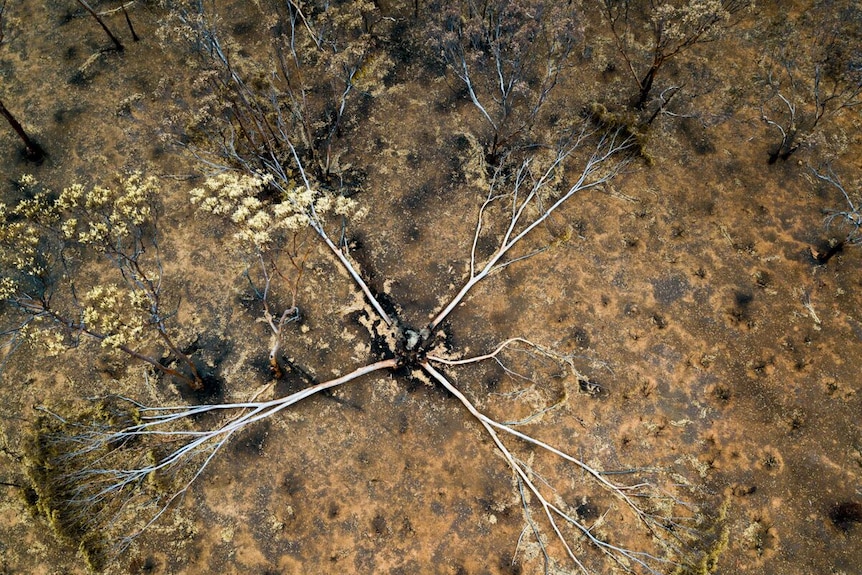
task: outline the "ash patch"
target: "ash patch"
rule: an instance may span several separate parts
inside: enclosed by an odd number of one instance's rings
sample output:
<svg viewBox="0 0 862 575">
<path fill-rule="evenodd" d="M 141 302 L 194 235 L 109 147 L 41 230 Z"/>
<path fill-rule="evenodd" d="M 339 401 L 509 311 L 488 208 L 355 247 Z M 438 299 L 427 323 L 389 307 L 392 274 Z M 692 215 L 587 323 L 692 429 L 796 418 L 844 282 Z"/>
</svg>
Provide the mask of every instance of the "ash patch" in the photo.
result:
<svg viewBox="0 0 862 575">
<path fill-rule="evenodd" d="M 686 295 L 690 288 L 688 281 L 684 276 L 668 276 L 656 280 L 652 280 L 653 292 L 654 297 L 657 303 L 663 306 L 669 305 L 680 299 Z"/>
</svg>

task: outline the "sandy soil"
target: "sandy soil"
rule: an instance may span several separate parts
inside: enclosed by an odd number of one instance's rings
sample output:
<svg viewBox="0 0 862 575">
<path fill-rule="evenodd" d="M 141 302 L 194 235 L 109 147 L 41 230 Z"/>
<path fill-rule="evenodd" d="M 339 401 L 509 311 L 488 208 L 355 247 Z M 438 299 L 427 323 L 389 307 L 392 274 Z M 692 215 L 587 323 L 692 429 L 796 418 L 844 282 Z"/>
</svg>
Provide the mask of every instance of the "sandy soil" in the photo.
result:
<svg viewBox="0 0 862 575">
<path fill-rule="evenodd" d="M 707 127 L 692 119 L 661 117 L 645 147 L 653 162 L 635 161 L 608 186 L 578 195 L 531 235 L 521 251 L 550 248 L 481 282 L 444 324 L 449 352 L 462 357 L 486 353 L 508 338 L 520 336 L 568 355 L 593 387 L 561 373 L 557 365 L 512 355 L 507 361 L 533 376 L 537 385 L 517 401 L 506 394 L 518 387 L 494 362 L 446 371 L 455 384 L 493 418 L 519 419 L 565 396 L 563 405 L 521 429 L 604 470 L 663 470 L 658 474 L 698 511 L 689 558 L 694 564 L 710 553 L 716 561 L 706 572 L 771 574 L 858 573 L 862 560 L 862 449 L 859 359 L 862 355 L 862 249 L 849 247 L 822 266 L 811 256 L 836 235 L 824 229 L 822 211 L 842 205 L 836 191 L 815 181 L 809 168 L 828 159 L 854 194 L 862 171 L 859 111 L 838 116 L 823 128 L 821 144 L 803 148 L 789 161 L 766 165 L 774 137 L 760 121 L 753 76 L 760 47 L 747 26 L 732 47 L 708 45 L 686 61 L 723 81 L 686 105 L 706 111 Z M 301 404 L 238 435 L 223 451 L 180 502 L 105 569 L 109 573 L 438 573 L 443 574 L 542 573 L 542 562 L 529 533 L 512 473 L 478 422 L 446 391 L 408 373 L 383 371 Z M 13 180 L 28 172 L 56 190 L 75 182 L 109 183 L 116 173 L 138 170 L 160 177 L 164 214 L 160 222 L 165 275 L 180 304 L 174 331 L 184 346 L 198 338 L 199 360 L 220 370 L 225 401 L 285 395 L 307 385 L 298 368 L 320 382 L 376 359 L 355 285 L 313 232 L 300 236 L 307 267 L 296 296 L 304 321 L 287 327 L 283 360 L 297 367 L 288 378 L 273 383 L 266 366 L 269 336 L 224 222 L 194 212 L 187 195 L 204 169 L 175 142 L 199 106 L 199 62 L 164 34 L 165 11 L 151 4 L 134 5 L 130 13 L 141 42 L 129 42 L 123 54 L 105 53 L 81 73 L 86 59 L 108 44 L 99 27 L 72 3 L 25 1 L 6 9 L 0 57 L 0 97 L 49 152 L 43 165 L 26 164 L 12 130 L 0 129 L 1 200 L 16 201 Z M 372 289 L 394 305 L 405 324 L 421 327 L 466 281 L 474 227 L 484 194 L 476 136 L 484 125 L 453 79 L 417 56 L 394 63 L 391 78 L 350 111 L 341 163 L 362 170 L 362 189 L 354 198 L 370 212 L 347 228 L 353 256 Z M 57 540 L 43 517 L 32 514 L 22 494 L 28 481 L 24 445 L 41 406 L 73 412 L 89 397 L 117 392 L 150 403 L 182 403 L 182 386 L 90 344 L 51 358 L 25 343 L 1 369 L 0 573 L 86 573 L 75 546 Z M 610 38 L 599 37 L 558 88 L 560 110 L 618 97 L 631 80 L 605 66 L 616 57 Z M 619 514 L 611 501 L 573 469 L 513 441 L 511 446 L 588 517 Z M 222 7 L 222 26 L 244 59 L 267 53 L 262 17 L 254 7 Z M 613 523 L 617 538 L 636 547 L 653 545 L 636 527 Z M 128 37 L 121 14 L 111 14 L 107 22 Z M 551 544 L 566 572 L 578 572 Z M 683 62 L 670 73 L 685 74 Z"/>
</svg>

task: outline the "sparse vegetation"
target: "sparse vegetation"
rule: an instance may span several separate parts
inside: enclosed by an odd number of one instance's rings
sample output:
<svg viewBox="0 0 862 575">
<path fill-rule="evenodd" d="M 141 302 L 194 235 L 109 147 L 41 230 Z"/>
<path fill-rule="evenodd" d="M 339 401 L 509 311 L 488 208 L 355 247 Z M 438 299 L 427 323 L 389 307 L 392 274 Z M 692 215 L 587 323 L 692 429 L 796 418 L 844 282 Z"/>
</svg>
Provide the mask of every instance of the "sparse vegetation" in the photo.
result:
<svg viewBox="0 0 862 575">
<path fill-rule="evenodd" d="M 861 296 L 855 263 L 860 256 L 857 7 L 847 0 L 795 0 L 783 6 L 717 0 L 510 0 L 411 3 L 219 0 L 201 3 L 69 4 L 0 1 L 2 99 L 51 151 L 25 165 L 20 153 L 0 156 L 0 571 L 187 572 L 188 570 L 691 575 L 746 570 L 771 575 L 846 570 L 859 563 L 857 550 L 842 544 L 858 530 L 858 502 L 839 462 L 860 452 L 852 423 L 862 396 L 855 390 Z M 786 554 L 814 529 L 833 533 L 806 556 Z M 8 153 L 26 144 L 21 125 L 0 134 Z M 124 34 L 138 43 L 122 54 L 122 66 L 94 65 L 110 60 Z"/>
<path fill-rule="evenodd" d="M 804 146 L 815 145 L 821 125 L 831 118 L 862 105 L 862 52 L 859 48 L 862 37 L 862 10 L 853 3 L 817 2 L 811 10 L 802 15 L 796 25 L 784 29 L 773 54 L 762 61 L 763 84 L 767 92 L 761 107 L 761 120 L 780 136 L 780 141 L 769 150 L 768 164 L 788 159 Z"/>
<path fill-rule="evenodd" d="M 637 87 L 637 94 L 633 101 L 634 108 L 641 110 L 647 105 L 653 92 L 656 78 L 669 61 L 693 49 L 699 44 L 714 41 L 724 35 L 728 29 L 737 24 L 742 14 L 752 3 L 748 0 L 600 0 L 611 32 L 619 52 Z"/>
</svg>

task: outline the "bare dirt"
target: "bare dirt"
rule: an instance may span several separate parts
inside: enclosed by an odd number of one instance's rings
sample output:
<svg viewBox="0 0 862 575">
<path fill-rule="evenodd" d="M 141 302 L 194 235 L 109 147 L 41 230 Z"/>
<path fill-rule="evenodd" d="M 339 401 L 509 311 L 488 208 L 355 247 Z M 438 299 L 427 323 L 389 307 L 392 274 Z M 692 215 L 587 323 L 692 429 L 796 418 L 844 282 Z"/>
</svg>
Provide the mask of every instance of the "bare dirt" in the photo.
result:
<svg viewBox="0 0 862 575">
<path fill-rule="evenodd" d="M 728 81 L 690 103 L 713 114 L 707 128 L 692 119 L 662 117 L 646 145 L 653 162 L 635 161 L 607 187 L 577 196 L 534 233 L 528 246 L 551 248 L 503 270 L 478 286 L 444 324 L 452 350 L 465 356 L 486 353 L 508 337 L 523 337 L 572 356 L 596 393 L 546 367 L 534 396 L 511 402 L 501 369 L 490 363 L 447 372 L 465 393 L 493 417 L 514 419 L 567 394 L 563 405 L 523 429 L 603 469 L 661 469 L 674 473 L 703 517 L 697 554 L 717 557 L 711 572 L 773 574 L 858 573 L 862 562 L 862 378 L 862 249 L 850 246 L 823 266 L 812 257 L 832 236 L 824 229 L 822 210 L 841 206 L 842 197 L 814 180 L 808 167 L 821 165 L 827 145 L 806 147 L 789 161 L 766 165 L 773 136 L 760 121 L 752 73 L 759 47 L 747 28 L 721 60 L 708 45 L 693 60 Z M 446 392 L 406 373 L 371 375 L 246 430 L 230 443 L 180 502 L 105 570 L 109 573 L 203 574 L 208 573 L 542 573 L 535 546 L 518 542 L 526 523 L 511 472 L 477 422 Z M 183 344 L 200 337 L 202 356 L 222 370 L 225 400 L 247 399 L 271 382 L 263 397 L 281 396 L 305 384 L 299 377 L 272 383 L 265 366 L 269 333 L 259 321 L 243 271 L 221 222 L 195 213 L 187 198 L 202 167 L 174 141 L 196 106 L 194 56 L 158 37 L 167 13 L 151 3 L 134 4 L 129 11 L 141 42 L 128 41 L 124 54 L 105 53 L 80 75 L 79 66 L 108 43 L 98 26 L 72 2 L 26 2 L 6 7 L 0 58 L 0 96 L 49 153 L 42 166 L 20 160 L 14 132 L 0 129 L 1 200 L 14 201 L 13 180 L 28 172 L 57 190 L 74 182 L 108 183 L 116 173 L 138 170 L 160 177 L 165 210 L 160 224 L 166 275 L 181 300 L 176 326 Z M 418 59 L 397 65 L 396 79 L 351 113 L 363 132 L 351 138 L 342 162 L 364 170 L 363 190 L 354 197 L 370 214 L 348 227 L 354 255 L 370 285 L 394 303 L 406 324 L 423 325 L 456 293 L 467 277 L 472 235 L 484 192 L 475 179 L 476 150 L 470 139 L 483 124 L 454 81 Z M 44 518 L 31 514 L 21 488 L 28 482 L 23 446 L 41 405 L 70 410 L 85 398 L 116 392 L 152 403 L 180 403 L 178 386 L 92 344 L 51 358 L 24 344 L 1 370 L 0 573 L 87 573 L 77 549 L 56 539 Z M 284 355 L 319 381 L 371 361 L 368 331 L 357 320 L 357 290 L 332 255 L 311 232 L 301 238 L 309 256 L 297 298 L 304 320 L 286 333 Z M 568 95 L 561 107 L 617 95 L 629 79 L 605 67 L 615 56 L 611 39 L 596 39 L 591 58 L 555 90 Z M 834 118 L 826 133 L 843 146 L 827 148 L 835 170 L 857 191 L 862 165 L 859 110 Z M 223 8 L 222 23 L 249 58 L 266 40 L 255 7 Z M 603 509 L 600 497 L 583 491 L 577 472 L 551 462 L 546 472 L 566 488 L 563 495 Z M 120 13 L 107 21 L 128 36 Z"/>
</svg>

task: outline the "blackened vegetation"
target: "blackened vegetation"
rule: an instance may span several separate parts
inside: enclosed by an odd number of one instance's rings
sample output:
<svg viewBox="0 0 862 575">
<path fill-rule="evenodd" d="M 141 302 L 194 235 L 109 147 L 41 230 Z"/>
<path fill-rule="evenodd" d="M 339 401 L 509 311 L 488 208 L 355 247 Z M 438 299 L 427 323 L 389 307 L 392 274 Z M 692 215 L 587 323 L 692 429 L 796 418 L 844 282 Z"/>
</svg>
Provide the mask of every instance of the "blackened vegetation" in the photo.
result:
<svg viewBox="0 0 862 575">
<path fill-rule="evenodd" d="M 425 361 L 425 355 L 429 349 L 447 337 L 440 336 L 441 330 L 434 335 L 429 327 L 415 328 L 404 325 L 399 316 L 400 312 L 399 308 L 388 294 L 382 291 L 372 293 L 384 310 L 394 320 L 393 327 L 388 326 L 379 318 L 369 316 L 365 311 L 356 311 L 352 316 L 353 321 L 360 324 L 370 322 L 369 333 L 371 337 L 371 345 L 372 357 L 379 359 L 398 358 L 398 369 L 406 368 L 410 370 L 419 368 L 419 364 Z M 396 342 L 393 349 L 389 339 L 392 328 L 395 332 Z M 368 265 L 362 268 L 367 269 Z"/>
<path fill-rule="evenodd" d="M 165 367 L 177 369 L 186 361 L 192 362 L 199 377 L 195 379 L 183 378 L 175 378 L 178 383 L 177 388 L 184 400 L 193 404 L 220 403 L 224 397 L 224 380 L 219 373 L 221 364 L 227 356 L 231 347 L 230 343 L 219 338 L 198 336 L 195 340 L 181 350 L 181 356 L 170 355 L 162 358 L 159 363 Z M 212 367 L 199 361 L 201 354 L 205 354 Z"/>
<path fill-rule="evenodd" d="M 130 17 L 126 8 L 126 4 L 121 4 L 122 11 L 127 25 L 129 29 L 131 35 L 134 42 L 140 41 L 140 38 L 136 32 L 134 28 Z"/>
<path fill-rule="evenodd" d="M 608 393 L 605 387 L 599 382 L 593 379 L 585 377 L 578 377 L 579 391 L 592 397 L 596 397 L 603 398 L 608 396 Z"/>
<path fill-rule="evenodd" d="M 716 149 L 703 123 L 692 117 L 687 117 L 680 120 L 679 124 L 682 133 L 694 150 L 699 155 L 706 155 L 714 153 Z"/>
<path fill-rule="evenodd" d="M 409 327 L 405 327 L 401 331 L 395 352 L 399 360 L 399 365 L 410 368 L 419 368 L 421 363 L 425 361 L 426 355 L 429 349 L 435 342 L 431 332 L 427 327 L 419 330 Z"/>
<path fill-rule="evenodd" d="M 282 477 L 280 483 L 281 492 L 291 497 L 295 497 L 305 490 L 305 481 L 301 474 L 293 471 L 287 471 Z"/>
<path fill-rule="evenodd" d="M 727 386 L 722 384 L 718 384 L 713 388 L 712 393 L 713 397 L 721 403 L 725 404 L 729 403 L 732 397 L 732 393 L 731 389 Z"/>
<path fill-rule="evenodd" d="M 747 310 L 754 299 L 754 295 L 752 293 L 743 291 L 737 291 L 734 295 L 734 300 L 737 307 L 743 310 Z"/>
<path fill-rule="evenodd" d="M 833 237 L 817 251 L 811 250 L 811 254 L 817 263 L 825 264 L 834 256 L 842 252 L 846 246 L 858 245 L 862 244 L 862 211 L 852 192 L 848 192 L 841 180 L 831 167 L 827 166 L 826 170 L 822 173 L 812 169 L 811 171 L 815 177 L 828 186 L 824 186 L 833 193 L 837 190 L 844 199 L 843 207 L 824 210 L 826 215 L 824 222 L 827 231 L 835 231 L 841 234 L 837 238 Z M 862 68 L 862 61 L 859 66 Z"/>
<path fill-rule="evenodd" d="M 417 41 L 417 37 L 414 33 L 413 23 L 403 19 L 397 19 L 390 27 L 388 37 L 379 39 L 385 44 L 387 52 L 392 59 L 394 64 L 391 70 L 383 76 L 382 83 L 387 88 L 408 82 L 411 78 L 411 73 L 415 64 L 422 64 L 421 57 L 426 62 L 435 60 L 427 57 L 427 51 L 422 43 Z"/>
<path fill-rule="evenodd" d="M 190 404 L 197 405 L 220 403 L 224 397 L 224 380 L 219 375 L 204 373 L 201 378 L 201 384 L 199 389 L 192 388 L 187 382 L 182 382 L 178 387 L 181 397 Z"/>
<path fill-rule="evenodd" d="M 771 165 L 775 164 L 778 160 L 786 161 L 798 150 L 801 144 L 797 141 L 798 129 L 794 129 L 787 133 L 782 132 L 782 137 L 780 142 L 772 146 L 769 151 L 767 163 Z M 813 129 L 814 125 L 810 127 Z"/>
<path fill-rule="evenodd" d="M 470 140 L 463 134 L 457 134 L 451 136 L 446 144 L 447 149 L 453 150 L 448 156 L 449 171 L 447 177 L 452 185 L 456 185 L 463 184 L 466 179 L 464 176 L 464 164 L 470 161 Z"/>
<path fill-rule="evenodd" d="M 341 242 L 343 250 L 350 252 L 350 256 L 361 268 L 364 280 L 387 312 L 394 310 L 394 302 L 382 291 L 382 282 L 378 273 L 376 273 L 377 266 L 374 265 L 373 256 L 366 247 L 366 242 L 364 237 L 360 232 L 352 231 L 350 235 L 345 237 Z"/>
<path fill-rule="evenodd" d="M 494 375 L 484 378 L 483 385 L 486 391 L 490 393 L 495 393 L 499 388 L 501 383 L 501 379 L 498 375 Z"/>
<path fill-rule="evenodd" d="M 815 250 L 811 248 L 810 252 L 812 259 L 817 263 L 823 265 L 827 264 L 833 257 L 843 252 L 846 242 L 842 240 L 837 240 L 839 241 L 824 242 Z"/>
<path fill-rule="evenodd" d="M 160 564 L 152 556 L 148 556 L 144 558 L 137 557 L 129 562 L 129 573 L 132 575 L 145 575 L 156 572 Z"/>
<path fill-rule="evenodd" d="M 586 498 L 583 498 L 582 502 L 575 507 L 575 510 L 578 516 L 585 521 L 591 521 L 596 519 L 600 516 L 600 511 L 597 506 Z"/>
<path fill-rule="evenodd" d="M 286 396 L 316 383 L 315 378 L 306 369 L 290 358 L 281 356 L 280 361 L 283 367 L 283 375 L 278 380 L 275 387 L 275 392 L 280 396 Z"/>
<path fill-rule="evenodd" d="M 582 327 L 575 327 L 570 330 L 569 334 L 570 340 L 575 344 L 577 348 L 585 350 L 590 348 L 591 344 L 591 339 L 588 332 Z"/>
<path fill-rule="evenodd" d="M 439 188 L 431 182 L 426 182 L 408 192 L 401 201 L 402 205 L 408 210 L 412 212 L 416 212 L 424 209 L 426 204 L 434 195 L 438 193 Z M 460 162 L 457 163 L 460 167 Z"/>
<path fill-rule="evenodd" d="M 828 516 L 833 525 L 845 533 L 849 533 L 858 523 L 862 523 L 862 504 L 857 501 L 845 501 L 834 504 L 828 511 Z"/>
<path fill-rule="evenodd" d="M 373 519 L 371 524 L 373 530 L 375 534 L 379 536 L 388 534 L 389 530 L 387 520 L 382 514 L 378 513 Z"/>
</svg>

